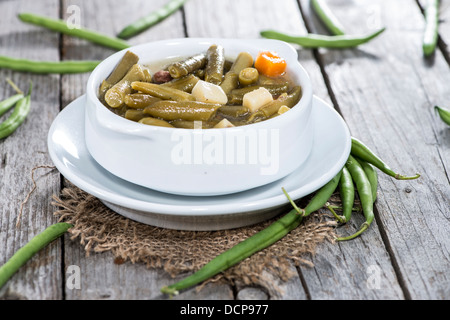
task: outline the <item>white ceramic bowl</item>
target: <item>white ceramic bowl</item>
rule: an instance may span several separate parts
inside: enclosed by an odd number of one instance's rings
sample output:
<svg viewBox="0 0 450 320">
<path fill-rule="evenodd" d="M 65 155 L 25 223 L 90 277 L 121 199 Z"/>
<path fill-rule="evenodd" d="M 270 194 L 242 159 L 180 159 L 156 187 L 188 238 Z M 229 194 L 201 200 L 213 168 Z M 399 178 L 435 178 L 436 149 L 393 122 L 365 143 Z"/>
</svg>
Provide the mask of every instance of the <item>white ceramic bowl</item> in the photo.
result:
<svg viewBox="0 0 450 320">
<path fill-rule="evenodd" d="M 87 85 L 86 126 L 86 145 L 93 158 L 110 173 L 135 184 L 166 193 L 190 196 L 211 196 L 235 193 L 266 185 L 285 177 L 301 166 L 310 154 L 313 142 L 313 133 L 311 117 L 313 91 L 310 78 L 299 62 L 296 50 L 286 43 L 274 40 L 257 39 L 253 40 L 188 38 L 147 43 L 128 49 L 140 57 L 140 63 L 149 64 L 178 57 L 182 58 L 205 51 L 213 44 L 221 44 L 225 49 L 227 57 L 234 58 L 241 52 L 246 51 L 256 57 L 259 52 L 270 50 L 278 53 L 287 60 L 289 73 L 294 81 L 303 87 L 303 96 L 298 105 L 283 115 L 270 120 L 246 126 L 233 128 L 201 130 L 178 129 L 148 126 L 130 121 L 111 112 L 98 100 L 98 90 L 102 81 L 107 78 L 126 51 L 119 52 L 106 59 L 92 72 Z"/>
</svg>

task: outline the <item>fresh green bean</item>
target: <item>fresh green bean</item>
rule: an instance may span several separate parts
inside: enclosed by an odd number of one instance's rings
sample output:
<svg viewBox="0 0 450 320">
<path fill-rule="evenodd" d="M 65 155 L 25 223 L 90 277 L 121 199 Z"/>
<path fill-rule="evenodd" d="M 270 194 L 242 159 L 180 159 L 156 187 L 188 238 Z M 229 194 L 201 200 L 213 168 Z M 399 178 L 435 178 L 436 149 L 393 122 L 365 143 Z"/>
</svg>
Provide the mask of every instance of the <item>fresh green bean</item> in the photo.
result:
<svg viewBox="0 0 450 320">
<path fill-rule="evenodd" d="M 356 186 L 364 215 L 366 220 L 355 234 L 347 237 L 341 237 L 336 240 L 339 241 L 346 241 L 354 239 L 359 236 L 368 229 L 374 220 L 374 214 L 373 209 L 374 203 L 372 193 L 372 188 L 369 180 L 366 174 L 361 166 L 357 160 L 351 155 L 350 155 L 348 160 L 346 166 L 351 175 L 354 182 Z"/>
<path fill-rule="evenodd" d="M 443 108 L 438 106 L 435 106 L 435 110 L 438 114 L 442 120 L 443 121 L 448 125 L 450 125 L 450 110 L 448 109 Z"/>
<path fill-rule="evenodd" d="M 206 55 L 207 59 L 207 63 L 205 71 L 205 81 L 216 85 L 220 85 L 222 83 L 224 75 L 225 57 L 225 51 L 223 47 L 219 45 L 212 45 L 208 50 Z"/>
<path fill-rule="evenodd" d="M 439 11 L 439 0 L 427 0 L 425 11 L 425 18 L 426 24 L 423 39 L 423 51 L 425 56 L 427 57 L 433 54 L 436 48 L 438 40 Z"/>
<path fill-rule="evenodd" d="M 133 82 L 131 85 L 134 90 L 140 91 L 143 93 L 148 94 L 153 96 L 164 100 L 181 101 L 193 101 L 196 99 L 192 95 L 183 91 L 172 88 L 151 83 L 143 82 Z"/>
<path fill-rule="evenodd" d="M 22 13 L 18 15 L 18 16 L 21 21 L 43 27 L 49 29 L 53 31 L 80 38 L 103 46 L 118 50 L 122 50 L 130 47 L 130 45 L 126 42 L 121 39 L 111 37 L 97 32 L 82 28 L 70 28 L 66 21 L 53 19 L 29 13 Z"/>
<path fill-rule="evenodd" d="M 363 169 L 369 181 L 371 186 L 372 192 L 373 201 L 375 202 L 377 198 L 378 188 L 378 174 L 373 166 L 365 161 L 361 160 L 362 159 L 355 158 L 359 163 Z"/>
<path fill-rule="evenodd" d="M 272 245 L 284 237 L 299 226 L 304 218 L 323 207 L 337 188 L 341 173 L 339 174 L 318 191 L 313 197 L 306 208 L 302 210 L 296 208 L 263 230 L 233 247 L 229 250 L 216 257 L 194 274 L 186 278 L 175 284 L 161 288 L 161 292 L 170 295 L 177 295 L 180 291 L 196 285 L 222 272 L 235 265 L 256 253 Z"/>
<path fill-rule="evenodd" d="M 181 8 L 188 0 L 170 0 L 167 4 L 144 17 L 129 25 L 124 28 L 118 35 L 119 38 L 124 39 L 128 39 L 150 28 L 164 20 L 173 14 Z"/>
<path fill-rule="evenodd" d="M 0 124 L 0 139 L 4 139 L 8 137 L 16 131 L 23 123 L 28 116 L 30 112 L 31 108 L 31 100 L 32 84 L 30 84 L 30 88 L 28 94 L 17 102 L 14 109 L 13 113 L 9 116 L 7 120 Z"/>
<path fill-rule="evenodd" d="M 24 59 L 20 59 L 4 56 L 0 56 L 0 69 L 8 69 L 16 71 L 25 72 L 35 73 L 40 74 L 66 74 L 85 73 L 93 71 L 98 65 L 101 61 L 36 61 Z"/>
<path fill-rule="evenodd" d="M 145 113 L 153 117 L 163 119 L 167 121 L 179 120 L 198 121 L 208 121 L 214 116 L 221 105 L 204 103 L 195 101 L 186 101 L 182 102 L 168 101 L 161 101 L 154 104 L 144 110 Z"/>
<path fill-rule="evenodd" d="M 345 35 L 344 29 L 340 22 L 330 9 L 324 0 L 311 0 L 311 5 L 314 11 L 319 18 L 322 22 L 333 35 Z"/>
<path fill-rule="evenodd" d="M 73 227 L 72 225 L 65 223 L 59 223 L 49 227 L 40 234 L 36 236 L 14 254 L 0 269 L 0 288 L 2 288 L 9 279 L 28 261 L 37 253 L 46 246 L 66 233 L 69 229 Z"/>
<path fill-rule="evenodd" d="M 339 190 L 340 188 L 340 198 L 341 196 L 343 214 L 344 222 L 349 222 L 351 218 L 354 204 L 355 196 L 355 190 L 353 180 L 351 175 L 346 165 L 343 169 L 342 175 L 340 181 Z"/>
<path fill-rule="evenodd" d="M 1 102 L 0 103 L 0 117 L 10 110 L 17 102 L 24 98 L 24 95 L 22 94 L 17 94 Z"/>
<path fill-rule="evenodd" d="M 365 161 L 376 167 L 384 173 L 398 180 L 412 180 L 420 178 L 420 174 L 416 174 L 415 176 L 409 177 L 399 174 L 395 172 L 380 158 L 362 142 L 356 138 L 352 137 L 352 144 L 351 153 L 353 156 Z"/>
<path fill-rule="evenodd" d="M 340 49 L 353 48 L 368 42 L 375 38 L 385 31 L 385 28 L 382 29 L 370 34 L 359 36 L 348 35 L 330 36 L 314 34 L 310 34 L 303 36 L 291 36 L 286 34 L 271 30 L 262 31 L 261 36 L 271 39 L 279 40 L 291 43 L 297 44 L 305 48 L 323 48 Z"/>
</svg>

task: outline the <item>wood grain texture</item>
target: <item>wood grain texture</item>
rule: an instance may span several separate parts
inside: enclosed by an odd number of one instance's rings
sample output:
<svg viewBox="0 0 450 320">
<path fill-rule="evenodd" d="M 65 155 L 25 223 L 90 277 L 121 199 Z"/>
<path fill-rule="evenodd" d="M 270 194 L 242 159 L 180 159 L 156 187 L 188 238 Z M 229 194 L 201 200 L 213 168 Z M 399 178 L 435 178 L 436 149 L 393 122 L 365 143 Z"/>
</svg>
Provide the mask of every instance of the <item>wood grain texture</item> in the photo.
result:
<svg viewBox="0 0 450 320">
<path fill-rule="evenodd" d="M 31 176 L 34 167 L 52 164 L 47 153 L 47 133 L 54 118 L 59 111 L 59 76 L 46 76 L 0 70 L 0 101 L 14 93 L 4 79 L 9 78 L 25 91 L 28 87 L 29 81 L 33 81 L 32 107 L 29 117 L 15 133 L 6 139 L 0 141 L 0 156 L 1 160 L 0 171 L 0 240 L 3 245 L 0 248 L 0 265 L 4 262 L 36 235 L 52 224 L 56 222 L 52 215 L 51 197 L 54 193 L 59 192 L 60 178 L 58 173 L 50 170 L 37 170 L 34 177 L 36 182 L 36 192 L 30 195 L 29 200 L 23 207 L 20 227 L 16 227 L 22 203 L 33 188 Z M 6 16 L 0 20 L 0 54 L 29 59 L 59 61 L 58 36 L 35 27 L 23 24 L 15 16 L 20 12 L 29 11 L 54 17 L 58 17 L 58 1 L 46 0 L 41 2 L 31 1 L 15 1 L 15 6 L 9 1 L 0 1 L 0 9 Z M 61 280 L 61 242 L 57 241 L 38 254 L 11 279 L 0 292 L 0 299 L 62 299 L 62 292 L 60 288 Z"/>
<path fill-rule="evenodd" d="M 448 155 L 448 143 L 442 141 L 433 111 L 433 101 L 449 95 L 448 83 L 450 74 L 447 63 L 441 53 L 437 52 L 432 64 L 423 60 L 421 44 L 423 17 L 418 7 L 407 1 L 386 2 L 376 1 L 342 3 L 338 1 L 330 1 L 333 10 L 342 21 L 353 27 L 351 32 L 361 32 L 369 28 L 367 21 L 361 17 L 361 12 L 375 12 L 377 24 L 387 27 L 387 32 L 378 39 L 357 50 L 330 51 L 320 50 L 325 70 L 332 84 L 332 89 L 340 108 L 354 135 L 364 141 L 395 169 L 407 174 L 422 173 L 422 179 L 415 181 L 396 181 L 384 175 L 380 175 L 380 188 L 377 206 L 379 227 L 385 244 L 394 260 L 394 264 L 406 298 L 419 299 L 441 299 L 449 294 L 449 257 L 448 234 L 450 226 L 448 218 L 450 193 L 448 175 L 448 158 L 443 158 L 444 153 Z"/>
</svg>

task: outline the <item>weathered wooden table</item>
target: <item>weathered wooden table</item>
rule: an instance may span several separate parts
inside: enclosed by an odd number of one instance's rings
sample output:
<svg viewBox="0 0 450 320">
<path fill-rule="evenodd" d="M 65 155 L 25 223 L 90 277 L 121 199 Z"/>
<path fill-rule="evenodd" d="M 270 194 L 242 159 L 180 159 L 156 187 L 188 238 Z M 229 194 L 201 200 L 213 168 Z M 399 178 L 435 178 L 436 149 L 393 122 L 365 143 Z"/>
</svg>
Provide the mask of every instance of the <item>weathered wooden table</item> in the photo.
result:
<svg viewBox="0 0 450 320">
<path fill-rule="evenodd" d="M 450 192 L 449 181 L 450 159 L 450 129 L 434 114 L 434 104 L 450 107 L 450 53 L 446 45 L 450 40 L 449 1 L 442 0 L 439 48 L 433 57 L 424 59 L 421 47 L 424 19 L 420 6 L 425 0 L 370 1 L 328 0 L 329 4 L 349 33 L 359 34 L 384 26 L 388 30 L 374 41 L 353 50 L 306 50 L 299 48 L 300 61 L 310 74 L 315 88 L 315 94 L 333 105 L 344 117 L 353 135 L 368 144 L 392 166 L 406 173 L 422 172 L 421 180 L 413 181 L 397 181 L 380 174 L 379 197 L 376 204 L 376 221 L 368 232 L 353 242 L 322 245 L 313 259 L 314 268 L 297 268 L 298 276 L 285 283 L 278 283 L 282 291 L 210 284 L 198 294 L 194 289 L 184 293 L 177 299 L 313 299 L 450 299 Z M 53 216 L 52 195 L 59 193 L 65 182 L 57 171 L 41 170 L 35 173 L 36 189 L 24 207 L 21 228 L 15 228 L 21 204 L 33 187 L 30 175 L 33 168 L 44 165 L 53 166 L 47 150 L 47 133 L 54 119 L 63 108 L 83 94 L 89 74 L 60 76 L 38 75 L 0 70 L 0 100 L 14 93 L 3 79 L 9 78 L 23 86 L 31 79 L 35 85 L 32 114 L 16 133 L 0 144 L 0 265 L 35 235 L 56 221 Z M 148 270 L 144 265 L 134 264 L 115 265 L 109 253 L 86 256 L 83 248 L 66 236 L 43 250 L 21 269 L 0 291 L 0 299 L 75 299 L 164 299 L 158 288 L 174 281 L 163 272 Z M 126 25 L 148 12 L 165 4 L 166 0 L 94 1 L 72 0 L 0 0 L 0 54 L 36 60 L 103 60 L 114 51 L 84 41 L 25 24 L 16 18 L 19 12 L 30 12 L 56 18 L 68 19 L 79 9 L 81 25 L 113 36 Z M 310 32 L 327 33 L 310 10 L 308 1 L 282 0 L 191 0 L 179 11 L 168 19 L 129 41 L 133 45 L 168 38 L 195 37 L 257 38 L 262 29 L 274 29 L 294 34 Z M 70 265 L 79 266 L 82 271 L 81 288 L 71 290 L 65 286 L 66 268 Z M 362 222 L 361 217 L 352 227 Z"/>
</svg>

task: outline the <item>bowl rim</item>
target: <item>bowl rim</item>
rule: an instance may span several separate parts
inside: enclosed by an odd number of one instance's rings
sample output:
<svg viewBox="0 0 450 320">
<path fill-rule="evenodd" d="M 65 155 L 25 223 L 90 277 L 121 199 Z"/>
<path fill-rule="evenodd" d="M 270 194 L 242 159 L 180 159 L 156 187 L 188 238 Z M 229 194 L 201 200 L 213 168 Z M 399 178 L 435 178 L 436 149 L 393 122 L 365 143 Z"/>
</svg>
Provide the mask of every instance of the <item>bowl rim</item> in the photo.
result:
<svg viewBox="0 0 450 320">
<path fill-rule="evenodd" d="M 87 82 L 86 90 L 87 102 L 87 107 L 92 104 L 104 114 L 108 114 L 110 119 L 113 119 L 120 124 L 120 129 L 110 124 L 104 124 L 106 128 L 125 133 L 136 134 L 138 131 L 145 134 L 149 132 L 165 132 L 172 133 L 178 130 L 182 130 L 186 132 L 197 132 L 199 129 L 188 129 L 172 128 L 144 125 L 124 118 L 112 112 L 102 104 L 98 97 L 98 89 L 101 83 L 104 79 L 100 78 L 99 74 L 106 73 L 105 68 L 111 68 L 110 64 L 116 65 L 127 51 L 139 51 L 150 46 L 173 46 L 181 44 L 190 43 L 201 45 L 227 42 L 228 43 L 237 43 L 244 47 L 254 46 L 262 46 L 261 50 L 270 50 L 270 46 L 284 49 L 283 56 L 288 62 L 288 71 L 302 79 L 302 97 L 298 104 L 289 112 L 278 117 L 264 121 L 247 125 L 231 128 L 215 128 L 214 131 L 220 132 L 241 131 L 249 128 L 254 129 L 270 127 L 270 123 L 275 127 L 280 127 L 285 120 L 291 118 L 288 114 L 301 113 L 307 106 L 312 104 L 313 95 L 313 91 L 311 79 L 307 71 L 299 61 L 299 56 L 297 50 L 290 44 L 282 41 L 269 39 L 257 38 L 173 38 L 171 39 L 154 41 L 132 46 L 117 52 L 104 59 L 91 73 Z M 275 49 L 271 51 L 280 51 Z M 242 51 L 246 51 L 243 47 Z M 176 56 L 183 56 L 179 54 Z"/>
</svg>

